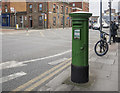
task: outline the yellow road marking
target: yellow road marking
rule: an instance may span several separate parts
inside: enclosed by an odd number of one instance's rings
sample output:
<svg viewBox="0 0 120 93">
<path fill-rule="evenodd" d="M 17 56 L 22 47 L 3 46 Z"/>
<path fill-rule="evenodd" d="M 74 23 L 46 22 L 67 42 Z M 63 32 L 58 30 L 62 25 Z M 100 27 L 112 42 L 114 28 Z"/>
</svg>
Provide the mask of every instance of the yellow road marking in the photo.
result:
<svg viewBox="0 0 120 93">
<path fill-rule="evenodd" d="M 60 64 L 54 67 L 40 75 L 36 77 L 22 85 L 11 91 L 19 91 L 24 88 L 28 86 L 41 78 L 49 73 L 53 71 L 64 64 L 71 60 L 73 58 L 70 58 Z"/>
<path fill-rule="evenodd" d="M 44 78 L 38 82 L 34 84 L 30 87 L 25 90 L 26 91 L 30 91 L 39 86 L 46 81 L 52 77 L 56 74 L 61 71 L 67 67 L 72 63 L 70 62 L 68 63 L 56 71 L 55 71 L 51 74 Z"/>
</svg>

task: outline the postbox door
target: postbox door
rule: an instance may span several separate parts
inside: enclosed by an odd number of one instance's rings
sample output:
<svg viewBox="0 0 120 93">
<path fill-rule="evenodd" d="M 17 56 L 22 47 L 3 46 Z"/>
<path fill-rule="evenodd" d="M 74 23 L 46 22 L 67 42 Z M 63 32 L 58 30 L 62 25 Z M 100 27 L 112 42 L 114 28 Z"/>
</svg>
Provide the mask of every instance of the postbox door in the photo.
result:
<svg viewBox="0 0 120 93">
<path fill-rule="evenodd" d="M 72 34 L 72 61 L 74 65 L 79 66 L 84 66 L 88 65 L 88 22 L 85 20 L 81 21 L 78 22 L 79 24 L 75 24 L 78 23 L 75 21 L 71 22 L 73 23 Z"/>
</svg>

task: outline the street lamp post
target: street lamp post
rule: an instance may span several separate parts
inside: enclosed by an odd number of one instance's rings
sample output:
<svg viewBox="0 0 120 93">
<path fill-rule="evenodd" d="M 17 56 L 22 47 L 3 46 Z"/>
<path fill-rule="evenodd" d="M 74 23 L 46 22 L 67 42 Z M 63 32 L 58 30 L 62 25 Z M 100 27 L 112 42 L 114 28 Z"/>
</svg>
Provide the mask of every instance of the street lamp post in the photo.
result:
<svg viewBox="0 0 120 93">
<path fill-rule="evenodd" d="M 109 43 L 111 46 L 111 0 L 109 0 L 108 4 L 109 2 L 109 24 L 110 22 L 109 26 L 110 24 L 109 31 Z"/>
<path fill-rule="evenodd" d="M 65 5 L 63 1 L 63 30 L 65 26 Z"/>
<path fill-rule="evenodd" d="M 15 12 L 15 27 L 17 22 L 16 21 L 16 9 Z"/>
<path fill-rule="evenodd" d="M 102 31 L 102 0 L 100 0 L 100 31 Z M 101 33 L 100 32 L 100 34 L 101 34 Z"/>
</svg>

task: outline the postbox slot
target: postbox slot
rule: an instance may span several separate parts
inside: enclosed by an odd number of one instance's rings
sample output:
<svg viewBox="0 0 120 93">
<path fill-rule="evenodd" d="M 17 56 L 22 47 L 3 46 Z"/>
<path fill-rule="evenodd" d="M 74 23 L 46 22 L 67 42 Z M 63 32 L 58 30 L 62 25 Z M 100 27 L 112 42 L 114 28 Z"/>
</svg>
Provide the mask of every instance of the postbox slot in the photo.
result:
<svg viewBox="0 0 120 93">
<path fill-rule="evenodd" d="M 78 22 L 77 22 L 73 22 L 73 24 L 83 24 Z"/>
<path fill-rule="evenodd" d="M 73 24 L 73 27 L 82 27 L 82 24 Z"/>
</svg>

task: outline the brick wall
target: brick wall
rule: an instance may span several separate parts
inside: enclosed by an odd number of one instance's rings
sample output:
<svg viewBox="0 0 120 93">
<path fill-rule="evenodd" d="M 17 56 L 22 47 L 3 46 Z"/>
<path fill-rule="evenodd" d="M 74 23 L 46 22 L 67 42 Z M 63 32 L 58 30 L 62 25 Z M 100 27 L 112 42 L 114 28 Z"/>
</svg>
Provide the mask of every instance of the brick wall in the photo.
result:
<svg viewBox="0 0 120 93">
<path fill-rule="evenodd" d="M 46 2 L 42 3 L 44 2 L 28 2 L 27 5 L 27 21 L 26 21 L 28 25 L 29 28 L 30 26 L 30 17 L 32 17 L 32 24 L 33 28 L 45 28 L 45 25 L 47 25 L 47 21 L 45 24 L 44 17 L 45 19 L 45 14 L 47 10 L 46 5 L 48 4 Z M 41 27 L 39 24 L 39 16 L 42 16 L 42 21 L 43 25 Z M 39 4 L 41 3 L 43 7 L 41 8 L 43 8 L 42 11 L 39 11 Z M 32 12 L 29 11 L 29 5 L 32 5 Z"/>
<path fill-rule="evenodd" d="M 85 11 L 89 12 L 89 3 L 85 2 L 83 2 L 83 11 Z"/>
<path fill-rule="evenodd" d="M 21 12 L 26 11 L 26 2 L 11 2 L 10 5 L 10 7 L 14 7 L 16 11 L 17 12 Z"/>
<path fill-rule="evenodd" d="M 6 9 L 8 9 L 8 13 L 11 13 L 10 8 L 13 7 L 16 11 L 17 12 L 21 12 L 26 11 L 26 2 L 2 2 L 2 13 L 5 13 L 5 6 L 6 4 L 8 8 Z"/>
<path fill-rule="evenodd" d="M 5 5 L 7 5 L 8 9 L 8 10 L 7 14 L 8 13 L 10 13 L 10 2 L 2 2 L 2 13 L 6 13 L 6 12 L 5 11 Z"/>
<path fill-rule="evenodd" d="M 63 27 L 63 21 L 62 23 L 63 17 L 63 13 L 61 13 L 62 9 L 61 10 L 61 6 L 63 6 L 63 3 L 57 2 L 56 3 L 52 2 L 50 3 L 49 4 L 49 13 L 48 17 L 49 15 L 48 20 L 49 18 L 48 23 L 48 28 L 56 28 Z M 69 6 L 71 5 L 69 5 L 65 3 L 64 2 L 65 8 L 65 18 L 64 16 L 65 20 L 65 27 L 69 27 L 70 25 L 70 21 L 69 17 L 70 9 L 70 7 L 72 11 L 72 7 Z M 53 9 L 53 5 L 56 4 L 56 11 L 54 14 Z M 56 17 L 56 25 L 53 24 L 53 18 Z M 66 7 L 68 7 L 68 14 L 66 14 Z M 59 6 L 59 9 L 57 9 L 57 6 Z M 68 20 L 68 25 L 67 23 Z"/>
<path fill-rule="evenodd" d="M 74 13 L 76 11 L 85 11 L 89 12 L 89 3 L 88 2 L 72 2 L 72 3 L 70 3 L 73 7 L 73 3 L 74 3 L 76 5 L 72 8 L 76 7 L 82 9 L 80 10 L 76 9 L 75 11 L 74 9 Z"/>
</svg>

